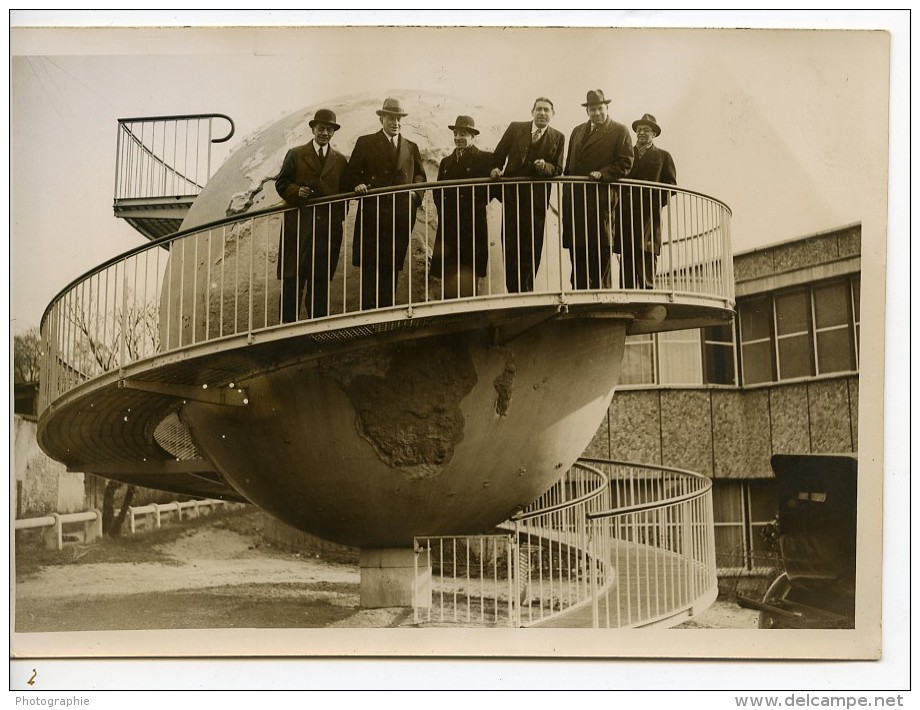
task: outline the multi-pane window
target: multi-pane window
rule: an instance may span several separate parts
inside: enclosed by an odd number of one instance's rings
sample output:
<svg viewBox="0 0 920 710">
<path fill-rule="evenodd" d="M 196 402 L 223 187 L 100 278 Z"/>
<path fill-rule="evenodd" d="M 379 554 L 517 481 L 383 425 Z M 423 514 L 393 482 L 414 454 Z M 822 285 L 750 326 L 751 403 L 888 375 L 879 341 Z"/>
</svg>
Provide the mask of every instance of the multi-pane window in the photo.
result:
<svg viewBox="0 0 920 710">
<path fill-rule="evenodd" d="M 856 353 L 857 365 L 858 367 L 858 358 L 860 338 L 860 282 L 857 278 L 851 281 L 851 287 L 855 335 Z"/>
<path fill-rule="evenodd" d="M 818 373 L 853 370 L 856 368 L 854 343 L 851 334 L 852 317 L 850 311 L 851 294 L 847 283 L 838 283 L 813 289 L 817 367 Z"/>
<path fill-rule="evenodd" d="M 620 385 L 689 385 L 716 384 L 735 385 L 735 362 L 733 329 L 731 323 L 719 326 L 632 336 L 627 338 L 620 379 Z"/>
<path fill-rule="evenodd" d="M 750 384 L 775 380 L 773 365 L 772 318 L 772 299 L 768 297 L 758 297 L 745 301 L 743 307 L 739 301 L 737 317 L 740 323 L 741 351 L 743 366 L 744 383 Z"/>
<path fill-rule="evenodd" d="M 779 380 L 808 376 L 814 373 L 812 345 L 810 336 L 811 322 L 809 311 L 809 292 L 804 290 L 779 295 L 774 298 L 774 307 L 777 361 L 777 375 Z"/>
<path fill-rule="evenodd" d="M 689 385 L 702 384 L 702 353 L 700 333 L 699 329 L 664 332 L 657 334 L 658 346 L 659 384 L 664 385 L 674 384 Z"/>
<path fill-rule="evenodd" d="M 735 359 L 734 330 L 730 322 L 721 326 L 708 327 L 703 329 L 703 343 L 704 381 L 711 384 L 723 384 L 730 385 L 735 383 Z"/>
<path fill-rule="evenodd" d="M 778 563 L 777 551 L 770 548 L 763 534 L 764 528 L 773 522 L 777 513 L 776 485 L 774 479 L 726 480 L 714 479 L 713 484 L 713 506 L 717 567 L 722 570 L 749 571 L 772 567 Z"/>
<path fill-rule="evenodd" d="M 858 368 L 860 282 L 857 277 L 800 288 L 738 299 L 736 321 L 724 325 L 627 337 L 620 381 L 622 386 L 667 385 L 691 386 L 707 384 L 734 385 L 737 381 L 735 353 L 735 322 L 737 326 L 743 383 L 749 385 L 843 372 L 855 372 Z"/>
<path fill-rule="evenodd" d="M 625 385 L 631 385 L 654 384 L 656 368 L 655 361 L 655 342 L 653 333 L 627 337 L 625 351 L 621 367 L 620 384 Z"/>
<path fill-rule="evenodd" d="M 855 371 L 858 367 L 859 307 L 859 279 L 841 280 L 754 298 L 739 299 L 738 312 L 743 381 L 747 385 L 834 373 Z"/>
</svg>

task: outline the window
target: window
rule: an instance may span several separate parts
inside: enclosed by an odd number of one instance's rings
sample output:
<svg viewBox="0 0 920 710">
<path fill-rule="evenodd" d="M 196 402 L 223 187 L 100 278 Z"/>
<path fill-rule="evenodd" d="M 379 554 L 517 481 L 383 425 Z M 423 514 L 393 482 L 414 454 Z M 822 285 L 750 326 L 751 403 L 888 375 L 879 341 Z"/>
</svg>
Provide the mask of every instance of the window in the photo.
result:
<svg viewBox="0 0 920 710">
<path fill-rule="evenodd" d="M 772 300 L 768 297 L 758 297 L 738 304 L 738 316 L 741 326 L 741 345 L 742 365 L 745 385 L 775 380 L 773 365 L 772 324 Z"/>
<path fill-rule="evenodd" d="M 858 368 L 859 355 L 860 331 L 860 283 L 859 279 L 855 279 L 851 282 L 852 304 L 852 308 L 855 336 L 856 363 Z"/>
<path fill-rule="evenodd" d="M 720 326 L 708 327 L 703 329 L 704 346 L 703 345 L 704 378 L 707 383 L 728 385 L 735 384 L 735 362 L 734 331 L 732 323 Z"/>
<path fill-rule="evenodd" d="M 746 385 L 857 370 L 859 327 L 858 315 L 859 281 L 859 277 L 820 284 L 807 288 L 739 300 L 738 313 L 743 381 Z"/>
<path fill-rule="evenodd" d="M 702 354 L 700 334 L 700 329 L 665 332 L 658 333 L 659 384 L 702 385 Z"/>
<path fill-rule="evenodd" d="M 777 375 L 779 380 L 809 376 L 814 373 L 812 358 L 812 344 L 810 336 L 810 325 L 808 291 L 800 291 L 774 297 L 777 349 Z"/>
<path fill-rule="evenodd" d="M 773 522 L 776 514 L 776 485 L 774 479 L 752 479 L 748 480 L 713 480 L 713 504 L 717 566 L 720 570 L 749 571 L 775 567 L 779 562 L 777 551 L 770 549 L 762 533 L 765 527 Z"/>
<path fill-rule="evenodd" d="M 655 384 L 654 337 L 651 333 L 627 337 L 624 356 L 621 368 L 620 381 L 622 385 Z"/>
<path fill-rule="evenodd" d="M 680 385 L 689 386 L 709 384 L 735 385 L 735 353 L 733 327 L 731 323 L 719 326 L 631 336 L 627 337 L 624 358 L 621 370 L 620 384 L 625 386 L 658 385 Z"/>
<path fill-rule="evenodd" d="M 853 319 L 851 313 L 851 290 L 846 283 L 838 283 L 813 289 L 814 302 L 817 367 L 818 374 L 828 372 L 851 371 L 855 369 L 855 341 L 851 337 Z"/>
</svg>

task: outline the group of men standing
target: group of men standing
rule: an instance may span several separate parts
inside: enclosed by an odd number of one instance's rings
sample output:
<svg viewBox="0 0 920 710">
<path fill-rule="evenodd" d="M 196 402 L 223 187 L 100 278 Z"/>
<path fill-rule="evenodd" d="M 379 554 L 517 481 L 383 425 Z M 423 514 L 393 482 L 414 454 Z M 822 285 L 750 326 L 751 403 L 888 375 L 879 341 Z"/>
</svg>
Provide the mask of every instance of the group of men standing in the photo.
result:
<svg viewBox="0 0 920 710">
<path fill-rule="evenodd" d="M 588 182 L 565 182 L 561 196 L 563 244 L 571 256 L 573 289 L 596 289 L 610 284 L 610 252 L 619 253 L 623 288 L 653 288 L 656 257 L 661 247 L 660 216 L 670 192 L 630 185 L 610 186 L 621 179 L 677 184 L 672 156 L 652 144 L 661 131 L 653 115 L 647 114 L 631 124 L 638 137 L 634 148 L 627 128 L 608 116 L 609 100 L 599 88 L 588 92 L 584 105 L 589 120 L 573 129 L 564 165 L 565 136 L 549 125 L 554 115 L 553 101 L 543 96 L 534 101 L 531 121 L 511 122 L 493 152 L 480 151 L 473 143 L 479 132 L 472 117 L 459 115 L 453 126 L 455 150 L 441 162 L 438 180 L 515 177 L 526 181 L 443 189 L 435 201 L 439 219 L 431 276 L 444 279 L 445 297 L 475 295 L 476 280 L 486 274 L 488 245 L 485 205 L 495 197 L 503 203 L 503 240 L 506 288 L 509 293 L 532 291 L 539 267 L 552 182 L 541 182 L 560 175 L 588 177 Z M 329 145 L 338 125 L 333 111 L 321 108 L 309 123 L 314 140 L 288 151 L 275 182 L 280 197 L 300 210 L 286 212 L 277 272 L 282 281 L 281 321 L 295 321 L 304 292 L 309 317 L 328 315 L 329 283 L 336 270 L 343 236 L 346 200 L 312 204 L 315 199 L 354 191 L 360 197 L 352 244 L 352 263 L 361 269 L 361 309 L 392 306 L 398 277 L 403 267 L 423 192 L 418 190 L 368 195 L 368 190 L 427 182 L 418 146 L 401 135 L 401 120 L 407 115 L 397 99 L 387 98 L 377 112 L 382 130 L 358 138 L 349 160 Z"/>
</svg>

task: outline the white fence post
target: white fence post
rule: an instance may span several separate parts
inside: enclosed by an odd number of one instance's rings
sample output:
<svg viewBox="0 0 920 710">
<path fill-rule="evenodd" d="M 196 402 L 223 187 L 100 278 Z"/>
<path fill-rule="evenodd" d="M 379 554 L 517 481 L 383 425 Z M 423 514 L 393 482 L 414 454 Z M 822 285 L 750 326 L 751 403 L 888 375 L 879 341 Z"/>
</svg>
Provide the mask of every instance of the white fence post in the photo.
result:
<svg viewBox="0 0 920 710">
<path fill-rule="evenodd" d="M 57 512 L 49 514 L 54 520 L 53 525 L 43 533 L 43 536 L 46 548 L 51 549 L 60 550 L 63 548 L 62 525 L 61 517 Z"/>
<path fill-rule="evenodd" d="M 95 514 L 95 518 L 84 523 L 84 541 L 88 543 L 96 540 L 102 537 L 103 533 L 102 526 L 102 514 L 100 510 L 96 509 L 92 509 L 91 512 Z"/>
</svg>

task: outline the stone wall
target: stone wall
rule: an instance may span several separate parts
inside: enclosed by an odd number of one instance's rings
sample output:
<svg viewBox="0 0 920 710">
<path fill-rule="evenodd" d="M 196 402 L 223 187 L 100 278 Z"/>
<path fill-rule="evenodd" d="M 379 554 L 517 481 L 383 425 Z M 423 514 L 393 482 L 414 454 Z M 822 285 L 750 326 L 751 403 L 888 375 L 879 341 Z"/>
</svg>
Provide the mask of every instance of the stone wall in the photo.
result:
<svg viewBox="0 0 920 710">
<path fill-rule="evenodd" d="M 615 394 L 606 417 L 584 455 L 588 456 L 657 464 L 692 470 L 717 478 L 759 478 L 772 476 L 770 457 L 775 453 L 837 453 L 857 451 L 858 375 L 843 376 L 745 389 L 700 388 L 621 390 Z"/>
<path fill-rule="evenodd" d="M 37 445 L 37 424 L 34 419 L 14 414 L 14 437 L 13 466 L 16 485 L 16 518 L 43 516 L 52 512 L 70 513 L 84 510 L 84 473 L 67 472 L 64 465 L 48 457 Z"/>
</svg>

